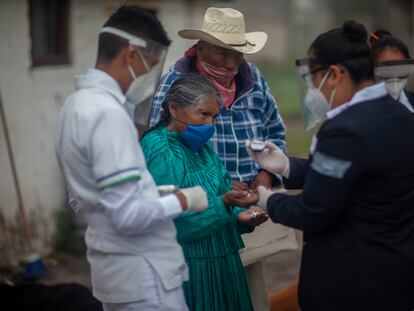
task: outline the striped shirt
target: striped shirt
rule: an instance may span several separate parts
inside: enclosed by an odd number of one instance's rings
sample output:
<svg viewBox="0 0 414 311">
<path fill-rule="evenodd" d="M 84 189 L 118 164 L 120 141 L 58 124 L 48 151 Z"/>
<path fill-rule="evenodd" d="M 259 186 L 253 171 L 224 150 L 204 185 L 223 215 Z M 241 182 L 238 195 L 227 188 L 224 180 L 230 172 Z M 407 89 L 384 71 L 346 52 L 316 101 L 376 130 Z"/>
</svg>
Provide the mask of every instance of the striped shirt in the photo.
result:
<svg viewBox="0 0 414 311">
<path fill-rule="evenodd" d="M 245 182 L 251 182 L 257 174 L 260 168 L 255 161 L 250 158 L 245 147 L 245 141 L 249 139 L 262 140 L 270 140 L 285 151 L 285 135 L 286 129 L 278 110 L 276 102 L 265 79 L 256 66 L 250 63 L 244 62 L 240 67 L 236 78 L 236 97 L 230 109 L 222 108 L 215 124 L 216 131 L 212 139 L 214 147 L 229 173 L 233 179 Z M 151 115 L 151 127 L 159 121 L 162 109 L 162 105 L 168 90 L 174 81 L 185 73 L 196 72 L 195 65 L 195 57 L 186 56 L 178 61 L 161 80 L 155 95 Z"/>
</svg>

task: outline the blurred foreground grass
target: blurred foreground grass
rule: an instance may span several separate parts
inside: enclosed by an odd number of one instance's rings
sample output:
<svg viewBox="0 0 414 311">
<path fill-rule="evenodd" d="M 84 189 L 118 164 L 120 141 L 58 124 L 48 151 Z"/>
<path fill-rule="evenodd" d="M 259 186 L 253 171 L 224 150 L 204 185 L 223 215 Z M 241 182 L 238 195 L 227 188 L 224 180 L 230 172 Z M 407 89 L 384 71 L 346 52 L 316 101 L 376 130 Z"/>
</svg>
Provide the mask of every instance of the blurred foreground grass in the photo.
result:
<svg viewBox="0 0 414 311">
<path fill-rule="evenodd" d="M 259 68 L 265 77 L 271 89 L 272 93 L 276 100 L 280 112 L 287 128 L 287 137 L 286 137 L 288 153 L 292 156 L 296 156 L 307 157 L 312 136 L 315 131 L 307 132 L 304 130 L 301 116 L 299 89 L 297 82 L 294 65 L 288 66 L 258 65 Z"/>
</svg>

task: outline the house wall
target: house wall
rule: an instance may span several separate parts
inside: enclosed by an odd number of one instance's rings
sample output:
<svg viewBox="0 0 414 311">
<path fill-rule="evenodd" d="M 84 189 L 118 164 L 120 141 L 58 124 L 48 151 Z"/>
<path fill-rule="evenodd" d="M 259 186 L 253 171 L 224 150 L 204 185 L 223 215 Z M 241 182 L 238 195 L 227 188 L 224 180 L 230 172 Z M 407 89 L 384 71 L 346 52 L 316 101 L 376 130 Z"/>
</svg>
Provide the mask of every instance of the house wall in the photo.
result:
<svg viewBox="0 0 414 311">
<path fill-rule="evenodd" d="M 65 188 L 55 155 L 54 138 L 58 113 L 65 99 L 74 90 L 73 77 L 84 72 L 86 68 L 94 66 L 99 30 L 114 9 L 119 5 L 119 1 L 99 0 L 70 0 L 69 45 L 71 62 L 67 65 L 32 67 L 30 51 L 31 45 L 28 0 L 8 0 L 0 2 L 0 92 L 7 120 L 7 124 L 23 200 L 32 235 L 34 250 L 43 255 L 51 250 L 56 223 L 55 219 L 56 211 L 64 207 L 66 200 Z M 23 242 L 19 209 L 2 125 L 0 131 L 0 248 L 2 252 L 0 259 L 0 265 L 14 263 L 26 254 Z M 178 39 L 176 28 L 193 27 L 193 17 L 197 17 L 205 11 L 204 1 L 189 3 L 185 1 L 129 1 L 125 1 L 156 9 L 157 13 L 174 42 L 166 62 L 165 71 L 193 42 Z"/>
<path fill-rule="evenodd" d="M 55 229 L 55 211 L 65 205 L 65 190 L 61 174 L 55 157 L 54 146 L 55 127 L 58 113 L 66 96 L 73 90 L 73 76 L 82 72 L 88 67 L 93 65 L 96 52 L 97 34 L 106 17 L 104 8 L 113 2 L 100 0 L 89 1 L 71 0 L 70 15 L 70 48 L 72 61 L 70 65 L 50 66 L 31 68 L 30 35 L 27 0 L 0 1 L 0 90 L 5 112 L 24 205 L 30 225 L 35 250 L 43 254 L 50 250 Z M 24 248 L 16 194 L 11 173 L 10 164 L 4 139 L 4 132 L 0 129 L 0 246 L 2 253 L 0 264 L 10 263 L 24 255 Z"/>
</svg>

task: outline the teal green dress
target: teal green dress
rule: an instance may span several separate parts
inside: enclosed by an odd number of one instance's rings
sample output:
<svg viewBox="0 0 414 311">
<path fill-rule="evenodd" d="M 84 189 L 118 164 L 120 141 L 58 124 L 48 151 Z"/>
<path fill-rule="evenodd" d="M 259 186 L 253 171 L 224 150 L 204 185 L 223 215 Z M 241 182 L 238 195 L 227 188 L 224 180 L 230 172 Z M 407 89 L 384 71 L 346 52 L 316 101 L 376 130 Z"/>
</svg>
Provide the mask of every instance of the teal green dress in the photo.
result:
<svg viewBox="0 0 414 311">
<path fill-rule="evenodd" d="M 177 230 L 177 240 L 182 246 L 190 273 L 190 280 L 184 284 L 184 291 L 189 309 L 196 311 L 230 310 L 247 311 L 253 310 L 249 291 L 240 257 L 238 252 L 244 245 L 240 235 L 253 230 L 253 226 L 239 225 L 237 221 L 237 215 L 246 209 L 239 207 L 226 207 L 220 197 L 231 190 L 231 179 L 211 144 L 207 144 L 194 154 L 183 142 L 179 133 L 175 132 L 169 132 L 165 126 L 150 132 L 142 139 L 141 144 L 145 155 L 148 168 L 157 184 L 161 185 L 174 184 L 181 188 L 191 187 L 201 185 L 208 195 L 209 205 L 206 211 L 198 213 L 192 211 L 186 212 L 174 220 Z"/>
</svg>

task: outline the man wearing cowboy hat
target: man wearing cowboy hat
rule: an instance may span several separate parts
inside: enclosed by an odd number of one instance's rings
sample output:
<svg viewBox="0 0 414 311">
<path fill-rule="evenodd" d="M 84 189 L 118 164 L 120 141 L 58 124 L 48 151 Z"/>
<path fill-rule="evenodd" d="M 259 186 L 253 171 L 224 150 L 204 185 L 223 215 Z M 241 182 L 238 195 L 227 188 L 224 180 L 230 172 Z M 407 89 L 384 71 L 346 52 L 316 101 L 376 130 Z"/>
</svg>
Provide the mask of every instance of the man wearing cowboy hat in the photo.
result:
<svg viewBox="0 0 414 311">
<path fill-rule="evenodd" d="M 191 72 L 197 72 L 210 78 L 221 94 L 224 104 L 216 121 L 215 126 L 216 132 L 212 139 L 216 151 L 225 165 L 233 180 L 233 189 L 240 190 L 256 189 L 260 185 L 270 188 L 280 184 L 279 177 L 261 169 L 247 154 L 244 142 L 249 139 L 265 141 L 270 140 L 285 151 L 285 126 L 279 114 L 275 100 L 270 91 L 268 84 L 256 66 L 245 61 L 243 54 L 253 54 L 259 52 L 264 46 L 267 40 L 267 34 L 263 32 L 252 32 L 246 33 L 243 14 L 235 9 L 227 8 L 212 8 L 206 10 L 202 27 L 198 30 L 190 29 L 182 30 L 178 33 L 182 38 L 198 40 L 195 46 L 186 51 L 185 56 L 176 62 L 161 80 L 155 95 L 151 115 L 151 126 L 156 124 L 160 117 L 165 96 L 172 83 L 182 75 Z M 267 297 L 265 292 L 261 266 L 256 274 L 260 274 L 263 286 L 262 301 L 267 305 Z M 255 295 L 251 295 L 256 306 Z M 255 308 L 263 311 L 265 307 Z"/>
</svg>

